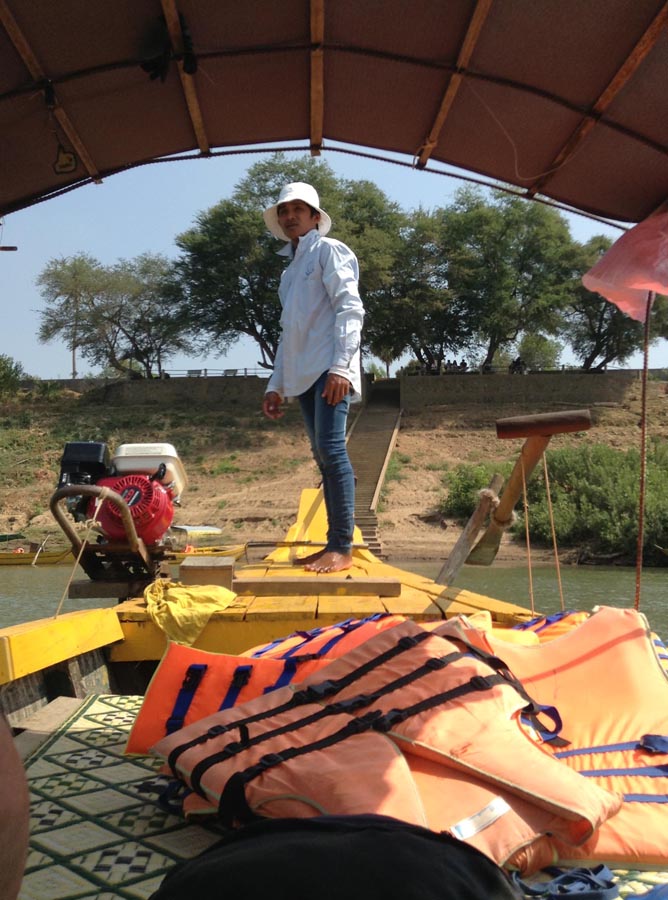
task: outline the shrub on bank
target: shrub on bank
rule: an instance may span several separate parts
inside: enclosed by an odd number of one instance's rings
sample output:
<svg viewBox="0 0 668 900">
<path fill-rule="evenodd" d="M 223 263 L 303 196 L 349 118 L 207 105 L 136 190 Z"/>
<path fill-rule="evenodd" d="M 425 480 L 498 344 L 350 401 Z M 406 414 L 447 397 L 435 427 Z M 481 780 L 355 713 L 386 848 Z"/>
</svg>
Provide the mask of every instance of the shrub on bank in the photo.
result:
<svg viewBox="0 0 668 900">
<path fill-rule="evenodd" d="M 578 548 L 581 558 L 618 557 L 629 561 L 635 559 L 637 544 L 640 471 L 640 456 L 637 450 L 620 451 L 601 444 L 588 447 L 558 449 L 547 453 L 548 479 L 557 544 L 562 548 Z M 668 464 L 668 444 L 656 442 L 647 452 L 643 553 L 644 563 L 654 565 L 668 566 L 668 480 L 664 477 Z M 468 465 L 462 464 L 444 477 L 449 493 L 440 510 L 444 516 L 466 519 L 476 506 L 478 490 L 488 485 L 495 468 L 490 465 Z M 552 536 L 549 505 L 542 467 L 537 467 L 527 485 L 529 532 L 531 540 L 538 545 L 552 546 Z M 524 505 L 521 500 L 517 507 L 518 519 L 513 531 L 524 539 Z"/>
</svg>

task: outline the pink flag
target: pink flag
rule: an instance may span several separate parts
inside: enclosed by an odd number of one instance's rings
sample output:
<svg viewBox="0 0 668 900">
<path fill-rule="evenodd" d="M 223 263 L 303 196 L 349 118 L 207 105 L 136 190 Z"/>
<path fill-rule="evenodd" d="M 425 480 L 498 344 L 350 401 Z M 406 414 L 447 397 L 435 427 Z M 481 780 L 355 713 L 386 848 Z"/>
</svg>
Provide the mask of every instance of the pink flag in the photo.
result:
<svg viewBox="0 0 668 900">
<path fill-rule="evenodd" d="M 581 279 L 586 289 L 599 293 L 633 319 L 644 322 L 648 311 L 649 292 L 668 294 L 668 213 L 663 213 L 645 220 L 623 234 Z"/>
</svg>

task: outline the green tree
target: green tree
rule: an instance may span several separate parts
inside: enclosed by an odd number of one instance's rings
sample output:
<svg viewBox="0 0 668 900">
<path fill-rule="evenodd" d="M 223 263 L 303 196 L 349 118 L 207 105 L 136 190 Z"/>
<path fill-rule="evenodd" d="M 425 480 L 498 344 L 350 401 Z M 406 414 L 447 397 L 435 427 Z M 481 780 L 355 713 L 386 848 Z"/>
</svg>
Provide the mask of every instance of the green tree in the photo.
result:
<svg viewBox="0 0 668 900">
<path fill-rule="evenodd" d="M 467 317 L 474 340 L 484 351 L 483 364 L 491 364 L 497 351 L 515 342 L 525 333 L 552 335 L 558 333 L 562 322 L 561 313 L 569 298 L 574 282 L 573 263 L 574 245 L 566 222 L 556 211 L 537 203 L 530 204 L 520 198 L 494 192 L 490 200 L 478 189 L 464 188 L 458 192 L 452 205 L 440 211 L 442 253 L 447 260 L 447 284 L 452 296 L 456 298 L 462 315 Z"/>
<path fill-rule="evenodd" d="M 196 226 L 178 237 L 176 242 L 182 252 L 176 264 L 180 288 L 179 307 L 182 316 L 189 324 L 190 333 L 201 345 L 214 343 L 217 351 L 223 355 L 243 334 L 256 341 L 261 357 L 257 364 L 265 368 L 272 368 L 280 331 L 280 309 L 276 296 L 283 262 L 276 255 L 276 240 L 268 235 L 256 210 L 250 210 L 231 200 L 224 200 L 198 216 Z"/>
<path fill-rule="evenodd" d="M 15 392 L 18 388 L 22 379 L 26 376 L 21 364 L 7 355 L 0 355 L 0 393 L 5 394 Z"/>
<path fill-rule="evenodd" d="M 164 362 L 174 353 L 188 351 L 191 347 L 182 322 L 174 310 L 174 296 L 175 288 L 172 264 L 162 255 L 145 254 L 133 260 L 121 260 L 115 266 L 105 267 L 86 255 L 50 262 L 38 280 L 47 304 L 41 315 L 39 338 L 43 343 L 63 336 L 73 352 L 73 374 L 76 375 L 75 354 L 76 350 L 92 364 L 124 374 L 139 370 L 147 377 L 161 373 Z"/>
<path fill-rule="evenodd" d="M 525 333 L 518 344 L 518 354 L 525 363 L 529 370 L 548 370 L 557 368 L 563 347 L 560 341 L 539 334 Z"/>
<path fill-rule="evenodd" d="M 63 339 L 71 354 L 71 378 L 77 378 L 77 352 L 86 338 L 86 318 L 106 288 L 107 273 L 99 262 L 87 254 L 83 254 L 51 260 L 37 278 L 37 283 L 41 288 L 41 295 L 46 302 L 46 308 L 42 311 L 38 337 L 43 344 L 57 338 Z"/>
<path fill-rule="evenodd" d="M 471 336 L 470 320 L 463 312 L 459 298 L 449 290 L 447 279 L 447 259 L 439 242 L 439 221 L 432 213 L 418 208 L 410 217 L 404 216 L 403 225 L 397 233 L 397 243 L 393 250 L 393 263 L 389 282 L 372 295 L 369 305 L 369 320 L 366 330 L 367 341 L 373 353 L 382 359 L 396 360 L 409 348 L 420 367 L 424 372 L 439 372 L 446 356 L 467 346 Z"/>
<path fill-rule="evenodd" d="M 121 374 L 139 371 L 147 378 L 161 374 L 166 361 L 177 352 L 190 352 L 192 343 L 186 334 L 185 324 L 175 310 L 175 288 L 172 263 L 162 255 L 144 254 L 132 260 L 121 260 L 109 269 L 106 289 L 92 311 L 89 320 L 89 339 L 82 351 L 90 361 L 101 366 L 108 365 Z"/>
<path fill-rule="evenodd" d="M 568 338 L 575 356 L 582 364 L 583 370 L 599 370 L 613 362 L 622 363 L 643 346 L 643 325 L 632 319 L 599 294 L 587 290 L 578 278 L 566 311 L 564 332 Z M 581 277 L 608 250 L 612 243 L 609 238 L 600 235 L 592 237 L 586 244 L 579 246 L 576 261 L 576 270 Z"/>
<path fill-rule="evenodd" d="M 253 165 L 235 188 L 231 198 L 223 200 L 199 215 L 193 228 L 178 236 L 176 241 L 181 253 L 176 265 L 179 285 L 179 308 L 193 338 L 210 347 L 213 341 L 219 353 L 224 353 L 243 335 L 255 341 L 260 354 L 258 366 L 272 369 L 280 333 L 280 307 L 277 294 L 285 260 L 276 254 L 281 246 L 267 231 L 261 212 L 274 202 L 284 184 L 293 181 L 305 181 L 317 188 L 321 204 L 332 217 L 334 224 L 331 235 L 348 243 L 360 260 L 360 289 L 367 309 L 370 298 L 386 289 L 390 276 L 400 219 L 400 211 L 371 183 L 338 180 L 327 164 L 308 157 L 288 160 L 282 153 Z"/>
</svg>

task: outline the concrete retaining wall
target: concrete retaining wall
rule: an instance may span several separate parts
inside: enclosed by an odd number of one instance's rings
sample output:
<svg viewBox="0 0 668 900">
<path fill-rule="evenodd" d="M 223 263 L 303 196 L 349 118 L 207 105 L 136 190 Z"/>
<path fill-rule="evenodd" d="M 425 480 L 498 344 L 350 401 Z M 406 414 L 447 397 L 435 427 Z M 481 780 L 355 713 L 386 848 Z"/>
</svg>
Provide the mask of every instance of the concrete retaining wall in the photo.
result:
<svg viewBox="0 0 668 900">
<path fill-rule="evenodd" d="M 624 371 L 589 373 L 576 370 L 562 372 L 532 373 L 522 375 L 465 373 L 461 374 L 451 373 L 439 376 L 405 376 L 400 379 L 401 407 L 408 412 L 431 406 L 463 406 L 473 404 L 504 405 L 517 403 L 518 407 L 529 408 L 534 412 L 548 411 L 556 405 L 578 408 L 598 403 L 619 403 L 640 377 L 638 371 Z"/>
<path fill-rule="evenodd" d="M 577 370 L 569 370 L 562 372 L 531 373 L 524 375 L 464 373 L 450 373 L 439 376 L 405 376 L 399 379 L 400 407 L 409 412 L 432 406 L 464 406 L 473 404 L 504 405 L 513 404 L 533 412 L 548 411 L 556 405 L 574 408 L 600 403 L 619 403 L 640 378 L 641 373 L 636 370 L 619 370 L 614 372 L 588 373 Z M 266 377 L 248 376 L 181 377 L 162 380 L 141 379 L 124 381 L 99 381 L 85 380 L 85 399 L 117 405 L 147 405 L 194 404 L 200 406 L 259 407 L 267 382 Z M 69 381 L 68 386 L 82 391 L 84 386 Z"/>
<path fill-rule="evenodd" d="M 114 405 L 161 405 L 166 408 L 172 403 L 214 407 L 219 406 L 259 407 L 267 384 L 266 379 L 255 376 L 241 377 L 184 377 L 161 380 L 140 379 L 129 381 L 110 382 L 87 393 L 86 400 L 102 401 Z"/>
</svg>

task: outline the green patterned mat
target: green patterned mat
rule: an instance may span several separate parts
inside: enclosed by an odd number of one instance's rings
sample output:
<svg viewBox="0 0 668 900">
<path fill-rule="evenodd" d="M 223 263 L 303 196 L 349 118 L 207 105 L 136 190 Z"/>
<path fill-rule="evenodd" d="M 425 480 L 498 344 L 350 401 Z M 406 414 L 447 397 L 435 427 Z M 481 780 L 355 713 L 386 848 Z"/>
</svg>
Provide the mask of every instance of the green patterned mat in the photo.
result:
<svg viewBox="0 0 668 900">
<path fill-rule="evenodd" d="M 26 873 L 18 900 L 103 900 L 148 898 L 158 887 L 167 871 L 178 861 L 197 855 L 219 839 L 215 829 L 199 825 L 189 825 L 157 804 L 158 790 L 167 780 L 156 772 L 159 762 L 150 757 L 124 757 L 123 750 L 132 724 L 143 699 L 135 696 L 100 695 L 88 697 L 73 716 L 25 762 L 31 794 L 31 838 Z M 668 871 L 615 870 L 621 897 L 645 893 L 653 887 L 668 884 Z"/>
<path fill-rule="evenodd" d="M 167 781 L 156 773 L 157 761 L 149 757 L 124 757 L 123 751 L 130 728 L 141 704 L 142 697 L 105 695 L 88 697 L 72 718 L 25 762 L 31 794 L 31 842 L 20 900 L 111 900 L 115 898 L 147 898 L 157 889 L 167 871 L 179 860 L 197 855 L 218 839 L 216 832 L 199 825 L 190 826 L 158 805 L 156 789 Z"/>
</svg>

